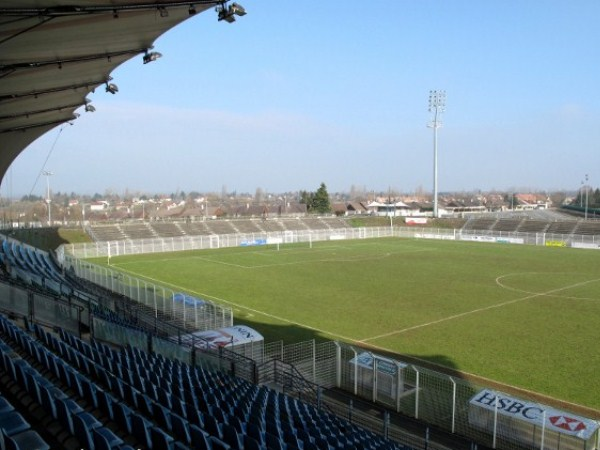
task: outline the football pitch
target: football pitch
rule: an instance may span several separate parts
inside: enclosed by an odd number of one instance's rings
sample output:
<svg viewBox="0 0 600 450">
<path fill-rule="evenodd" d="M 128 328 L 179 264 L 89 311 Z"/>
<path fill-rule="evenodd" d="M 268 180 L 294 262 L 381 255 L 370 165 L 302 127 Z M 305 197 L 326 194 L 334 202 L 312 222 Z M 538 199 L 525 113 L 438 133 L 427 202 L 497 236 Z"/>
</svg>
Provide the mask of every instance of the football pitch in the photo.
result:
<svg viewBox="0 0 600 450">
<path fill-rule="evenodd" d="M 591 250 L 412 239 L 388 238 L 245 247 L 113 257 L 110 266 L 135 276 L 232 307 L 234 312 L 234 323 L 249 325 L 263 334 L 267 342 L 282 340 L 292 343 L 310 339 L 333 339 L 371 347 L 373 351 L 390 352 L 419 359 L 600 410 L 600 253 Z"/>
</svg>

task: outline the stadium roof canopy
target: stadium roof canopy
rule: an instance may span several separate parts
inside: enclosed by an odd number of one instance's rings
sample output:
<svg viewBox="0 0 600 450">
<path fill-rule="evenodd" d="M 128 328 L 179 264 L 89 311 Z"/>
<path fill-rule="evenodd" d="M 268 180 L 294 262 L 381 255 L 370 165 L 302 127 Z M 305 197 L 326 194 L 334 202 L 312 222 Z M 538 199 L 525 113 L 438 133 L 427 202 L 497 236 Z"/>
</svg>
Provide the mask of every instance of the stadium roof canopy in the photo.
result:
<svg viewBox="0 0 600 450">
<path fill-rule="evenodd" d="M 140 62 L 148 62 L 159 56 L 151 51 L 153 43 L 161 34 L 194 15 L 217 6 L 219 20 L 234 21 L 233 13 L 244 15 L 243 9 L 234 3 L 227 8 L 225 0 L 202 0 L 190 1 L 156 0 L 152 2 L 125 0 L 0 0 L 0 179 L 4 176 L 12 161 L 32 142 L 53 128 L 77 118 L 76 110 L 84 106 L 89 110 L 94 110 L 85 96 L 99 87 L 113 93 L 118 89 L 111 81 L 110 73 L 119 65 L 137 55 L 144 55 Z"/>
</svg>

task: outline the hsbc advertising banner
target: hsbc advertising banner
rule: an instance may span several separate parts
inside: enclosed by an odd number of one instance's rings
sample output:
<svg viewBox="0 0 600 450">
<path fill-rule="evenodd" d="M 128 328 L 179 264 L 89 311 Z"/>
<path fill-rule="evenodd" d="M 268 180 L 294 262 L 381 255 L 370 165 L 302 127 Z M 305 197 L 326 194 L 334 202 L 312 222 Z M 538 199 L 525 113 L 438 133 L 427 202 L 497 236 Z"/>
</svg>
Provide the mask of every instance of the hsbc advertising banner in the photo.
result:
<svg viewBox="0 0 600 450">
<path fill-rule="evenodd" d="M 252 343 L 264 340 L 263 336 L 255 330 L 245 325 L 238 325 L 236 326 L 228 327 L 215 330 L 197 332 L 187 335 L 181 337 L 183 341 L 189 341 L 193 338 L 196 345 L 202 348 L 216 349 L 220 347 L 228 347 Z"/>
<path fill-rule="evenodd" d="M 595 433 L 599 426 L 598 422 L 540 404 L 514 398 L 502 393 L 486 389 L 481 391 L 471 398 L 470 405 L 479 407 L 487 410 L 493 412 L 516 419 L 521 420 L 540 427 L 545 427 L 546 430 L 568 435 L 587 440 Z"/>
</svg>

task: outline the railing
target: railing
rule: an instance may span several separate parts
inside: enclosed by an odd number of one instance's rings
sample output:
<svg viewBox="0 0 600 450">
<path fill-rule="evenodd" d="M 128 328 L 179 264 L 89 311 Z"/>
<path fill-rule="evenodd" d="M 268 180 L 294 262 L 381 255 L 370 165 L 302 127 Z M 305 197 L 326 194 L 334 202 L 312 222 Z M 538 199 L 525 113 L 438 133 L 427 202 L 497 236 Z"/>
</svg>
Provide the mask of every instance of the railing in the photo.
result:
<svg viewBox="0 0 600 450">
<path fill-rule="evenodd" d="M 69 301 L 38 293 L 29 288 L 21 287 L 5 282 L 0 282 L 0 310 L 4 311 L 9 314 L 21 317 L 27 319 L 30 323 L 37 322 L 44 325 L 51 326 L 59 326 L 80 337 L 80 324 L 82 320 L 82 307 Z"/>
<path fill-rule="evenodd" d="M 394 236 L 398 237 L 464 240 L 475 240 L 478 236 L 501 239 L 508 238 L 512 240 L 505 242 L 535 245 L 544 245 L 548 242 L 563 242 L 567 247 L 576 244 L 590 245 L 595 248 L 600 248 L 600 235 L 585 235 L 483 230 L 469 230 L 417 227 L 395 227 L 372 227 L 308 230 L 281 231 L 275 232 L 216 235 L 187 236 L 119 241 L 113 241 L 62 245 L 58 250 L 59 259 L 62 264 L 70 265 L 70 259 L 107 258 L 107 262 L 112 257 L 124 255 L 210 249 L 267 244 L 280 245 L 291 243 L 310 243 L 319 241 L 345 239 L 377 238 Z"/>
</svg>

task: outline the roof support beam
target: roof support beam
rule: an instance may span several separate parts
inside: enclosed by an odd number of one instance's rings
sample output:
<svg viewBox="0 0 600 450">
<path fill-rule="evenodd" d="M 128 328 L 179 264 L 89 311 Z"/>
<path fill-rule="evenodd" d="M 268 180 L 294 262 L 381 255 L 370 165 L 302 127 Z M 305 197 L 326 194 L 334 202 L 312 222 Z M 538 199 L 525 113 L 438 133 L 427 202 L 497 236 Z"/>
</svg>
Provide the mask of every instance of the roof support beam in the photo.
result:
<svg viewBox="0 0 600 450">
<path fill-rule="evenodd" d="M 68 16 L 94 14 L 101 14 L 130 11 L 158 10 L 158 8 L 188 7 L 191 5 L 220 5 L 224 4 L 229 0 L 197 0 L 193 1 L 165 1 L 158 3 L 119 4 L 103 6 L 86 6 L 66 5 L 44 8 L 0 8 L 0 16 L 18 16 L 35 17 L 44 16 L 48 17 L 61 16 Z"/>
<path fill-rule="evenodd" d="M 22 117 L 29 117 L 33 115 L 46 113 L 54 111 L 60 111 L 64 109 L 73 109 L 77 108 L 86 104 L 86 102 L 82 103 L 78 103 L 65 105 L 60 105 L 49 108 L 39 110 L 29 111 L 25 113 L 14 114 L 10 115 L 0 116 L 0 121 L 3 120 L 12 119 Z"/>
<path fill-rule="evenodd" d="M 136 49 L 126 50 L 122 51 L 105 53 L 90 55 L 82 55 L 78 57 L 43 61 L 33 61 L 14 64 L 0 65 L 0 77 L 2 77 L 5 72 L 13 72 L 20 69 L 33 69 L 45 66 L 53 65 L 57 65 L 60 70 L 64 64 L 81 63 L 106 59 L 110 62 L 111 58 L 120 56 L 140 54 L 146 52 L 149 48 L 138 48 Z"/>
<path fill-rule="evenodd" d="M 16 93 L 12 94 L 0 95 L 0 102 L 10 100 L 26 97 L 37 97 L 41 95 L 62 92 L 70 90 L 76 90 L 82 88 L 86 88 L 89 90 L 90 87 L 95 87 L 108 82 L 112 80 L 112 77 L 108 76 L 108 77 L 101 79 L 97 80 L 93 80 L 81 83 L 55 87 L 49 89 L 43 90 L 26 92 Z"/>
</svg>

